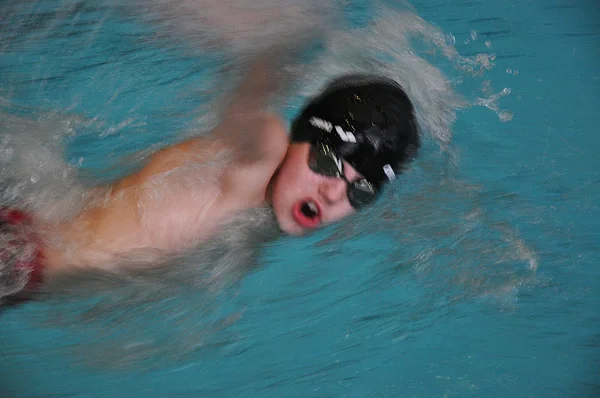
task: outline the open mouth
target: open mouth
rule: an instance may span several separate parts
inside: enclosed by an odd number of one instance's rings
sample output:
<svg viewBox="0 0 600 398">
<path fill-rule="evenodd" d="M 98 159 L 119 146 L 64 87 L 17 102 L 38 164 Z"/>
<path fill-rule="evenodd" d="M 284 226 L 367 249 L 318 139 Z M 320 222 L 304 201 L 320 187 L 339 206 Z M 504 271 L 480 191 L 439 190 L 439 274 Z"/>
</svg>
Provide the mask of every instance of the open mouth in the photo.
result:
<svg viewBox="0 0 600 398">
<path fill-rule="evenodd" d="M 321 213 L 319 207 L 316 202 L 310 199 L 307 199 L 297 202 L 293 209 L 293 213 L 295 221 L 303 228 L 315 228 L 320 224 L 321 220 Z"/>
</svg>

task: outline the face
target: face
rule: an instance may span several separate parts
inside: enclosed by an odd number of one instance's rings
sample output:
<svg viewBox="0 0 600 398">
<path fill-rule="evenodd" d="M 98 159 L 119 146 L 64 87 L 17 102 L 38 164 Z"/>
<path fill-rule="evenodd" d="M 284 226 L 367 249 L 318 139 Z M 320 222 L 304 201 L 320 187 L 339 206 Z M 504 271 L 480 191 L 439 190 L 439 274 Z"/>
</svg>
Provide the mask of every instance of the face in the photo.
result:
<svg viewBox="0 0 600 398">
<path fill-rule="evenodd" d="M 280 228 L 286 233 L 292 235 L 300 235 L 307 232 L 338 221 L 355 212 L 347 196 L 347 184 L 342 178 L 327 177 L 314 172 L 309 167 L 308 162 L 310 151 L 310 143 L 295 143 L 290 145 L 284 161 L 271 183 L 271 200 Z M 354 181 L 363 177 L 351 166 L 344 161 L 344 175 L 348 181 Z"/>
</svg>

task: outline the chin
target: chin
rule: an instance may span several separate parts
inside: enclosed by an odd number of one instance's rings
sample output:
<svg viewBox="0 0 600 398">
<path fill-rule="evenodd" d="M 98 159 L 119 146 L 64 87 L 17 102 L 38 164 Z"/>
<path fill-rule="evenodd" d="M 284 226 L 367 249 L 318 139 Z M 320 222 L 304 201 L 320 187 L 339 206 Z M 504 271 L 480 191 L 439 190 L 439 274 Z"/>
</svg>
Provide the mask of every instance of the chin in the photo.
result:
<svg viewBox="0 0 600 398">
<path fill-rule="evenodd" d="M 291 236 L 301 236 L 305 234 L 305 231 L 300 227 L 291 222 L 280 222 L 279 225 L 281 231 L 285 234 Z"/>
<path fill-rule="evenodd" d="M 305 231 L 290 218 L 286 217 L 283 217 L 276 213 L 277 223 L 278 221 L 279 228 L 284 234 L 292 236 L 299 236 L 304 235 Z"/>
</svg>

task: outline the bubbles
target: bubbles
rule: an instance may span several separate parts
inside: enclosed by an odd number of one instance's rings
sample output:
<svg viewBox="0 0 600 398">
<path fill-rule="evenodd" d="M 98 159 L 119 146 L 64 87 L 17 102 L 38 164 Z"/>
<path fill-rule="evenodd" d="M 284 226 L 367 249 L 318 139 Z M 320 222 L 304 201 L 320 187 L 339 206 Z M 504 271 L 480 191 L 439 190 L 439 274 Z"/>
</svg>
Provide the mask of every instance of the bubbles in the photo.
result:
<svg viewBox="0 0 600 398">
<path fill-rule="evenodd" d="M 105 129 L 101 132 L 99 136 L 100 138 L 104 138 L 108 136 L 113 135 L 122 131 L 127 127 L 134 123 L 136 121 L 132 118 L 128 118 L 117 125 L 115 126 L 110 126 Z"/>
<path fill-rule="evenodd" d="M 499 111 L 497 114 L 500 121 L 505 122 L 503 123 L 510 122 L 513 118 L 514 116 L 512 112 L 508 111 Z"/>
<path fill-rule="evenodd" d="M 447 43 L 452 46 L 456 44 L 456 37 L 452 34 L 450 33 L 445 35 L 446 39 Z"/>
<path fill-rule="evenodd" d="M 466 39 L 464 40 L 464 44 L 469 44 L 473 41 L 476 41 L 478 36 L 476 31 L 475 30 L 471 30 L 470 33 L 470 39 Z"/>
<path fill-rule="evenodd" d="M 9 148 L 4 149 L 2 154 L 3 158 L 3 161 L 7 161 L 6 162 L 10 161 L 13 156 L 14 152 L 14 149 L 9 147 Z"/>
<path fill-rule="evenodd" d="M 485 78 L 486 73 L 496 67 L 497 55 L 493 52 L 488 53 L 481 53 L 468 57 L 464 57 L 457 54 L 452 56 L 455 63 L 456 68 L 463 74 L 454 80 L 455 86 L 462 85 L 470 80 Z M 492 93 L 491 81 L 486 79 L 481 83 L 483 91 L 487 98 L 475 97 L 477 98 L 467 100 L 470 106 L 483 106 L 493 111 L 501 122 L 506 123 L 511 121 L 514 116 L 512 112 L 508 110 L 500 109 L 499 104 L 500 99 L 510 94 L 510 89 L 506 88 L 496 94 Z M 479 35 L 474 29 L 469 32 L 469 38 L 464 40 L 464 44 L 470 44 L 478 39 Z M 506 73 L 513 76 L 517 76 L 519 72 L 515 69 L 507 68 Z M 492 49 L 493 46 L 491 40 L 487 40 L 483 43 L 487 49 Z M 454 44 L 456 40 L 453 35 L 449 43 Z"/>
<path fill-rule="evenodd" d="M 495 94 L 491 93 L 491 81 L 485 81 L 482 85 L 482 92 L 489 96 L 486 98 L 479 98 L 474 101 L 475 105 L 483 106 L 495 112 L 499 120 L 505 123 L 510 122 L 513 118 L 512 112 L 505 110 L 499 108 L 498 101 L 502 98 L 508 96 L 511 92 L 510 88 L 506 87 L 499 92 Z"/>
<path fill-rule="evenodd" d="M 62 161 L 63 141 L 55 139 L 57 136 L 65 138 L 68 134 L 68 127 L 78 119 L 49 113 L 39 113 L 36 119 L 25 118 L 5 113 L 0 113 L 0 131 L 4 136 L 0 149 L 0 179 L 1 199 L 0 206 L 9 205 L 18 198 L 21 205 L 45 219 L 66 217 L 79 207 L 85 190 L 76 180 L 75 168 Z"/>
</svg>

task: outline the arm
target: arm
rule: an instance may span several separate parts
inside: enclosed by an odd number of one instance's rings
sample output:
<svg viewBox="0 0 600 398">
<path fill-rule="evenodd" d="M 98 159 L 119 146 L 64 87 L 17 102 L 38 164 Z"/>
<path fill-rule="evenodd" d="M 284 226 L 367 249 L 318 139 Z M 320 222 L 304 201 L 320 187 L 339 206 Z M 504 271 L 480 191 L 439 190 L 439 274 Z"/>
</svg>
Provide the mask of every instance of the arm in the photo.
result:
<svg viewBox="0 0 600 398">
<path fill-rule="evenodd" d="M 228 100 L 221 122 L 213 132 L 214 137 L 241 155 L 243 163 L 268 155 L 273 152 L 280 153 L 281 147 L 288 144 L 286 129 L 281 119 L 268 108 L 273 97 L 289 90 L 294 82 L 294 74 L 289 72 L 286 66 L 291 64 L 293 57 L 306 47 L 308 41 L 306 37 L 293 43 L 271 48 L 252 59 L 247 72 Z"/>
<path fill-rule="evenodd" d="M 294 42 L 289 42 L 271 47 L 258 55 L 251 58 L 246 62 L 249 66 L 245 75 L 229 99 L 224 116 L 224 120 L 235 119 L 240 115 L 243 117 L 253 113 L 265 111 L 269 106 L 269 102 L 272 97 L 288 90 L 294 82 L 295 77 L 288 67 L 294 64 L 299 53 L 307 47 L 311 36 L 298 37 Z"/>
<path fill-rule="evenodd" d="M 270 95 L 278 90 L 282 84 L 278 77 L 278 71 L 276 65 L 276 61 L 272 58 L 270 53 L 265 53 L 254 59 L 248 72 L 243 79 L 237 89 L 232 95 L 225 114 L 224 120 L 238 119 L 240 115 L 245 115 L 263 111 L 267 108 Z"/>
</svg>

